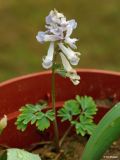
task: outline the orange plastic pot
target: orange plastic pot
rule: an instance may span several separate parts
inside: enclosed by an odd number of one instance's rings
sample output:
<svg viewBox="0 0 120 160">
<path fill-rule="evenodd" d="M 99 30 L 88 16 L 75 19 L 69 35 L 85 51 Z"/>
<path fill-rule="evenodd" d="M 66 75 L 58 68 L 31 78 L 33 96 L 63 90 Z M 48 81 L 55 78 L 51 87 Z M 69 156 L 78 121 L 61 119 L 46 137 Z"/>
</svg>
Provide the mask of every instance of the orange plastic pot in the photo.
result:
<svg viewBox="0 0 120 160">
<path fill-rule="evenodd" d="M 11 147 L 27 147 L 32 144 L 40 141 L 44 139 L 48 140 L 53 137 L 53 127 L 51 126 L 46 132 L 42 133 L 40 132 L 34 127 L 29 126 L 27 130 L 23 133 L 17 130 L 14 123 L 19 112 L 18 111 L 20 107 L 28 103 L 35 103 L 42 99 L 47 100 L 51 107 L 51 71 L 36 73 L 20 77 L 4 82 L 0 84 L 0 117 L 1 119 L 5 113 L 8 117 L 8 126 L 0 137 L 0 144 L 7 145 Z M 78 86 L 74 86 L 69 79 L 65 79 L 56 74 L 56 107 L 61 107 L 65 100 L 74 98 L 78 94 L 82 96 L 86 95 L 91 96 L 95 99 L 111 99 L 114 103 L 120 101 L 120 73 L 107 71 L 88 69 L 81 69 L 77 71 L 81 78 L 81 82 Z M 109 106 L 105 106 L 101 105 L 103 106 L 98 106 L 98 112 L 95 118 L 95 120 L 97 123 L 110 108 Z M 58 118 L 58 121 L 60 136 L 62 135 L 69 123 L 61 123 Z"/>
</svg>

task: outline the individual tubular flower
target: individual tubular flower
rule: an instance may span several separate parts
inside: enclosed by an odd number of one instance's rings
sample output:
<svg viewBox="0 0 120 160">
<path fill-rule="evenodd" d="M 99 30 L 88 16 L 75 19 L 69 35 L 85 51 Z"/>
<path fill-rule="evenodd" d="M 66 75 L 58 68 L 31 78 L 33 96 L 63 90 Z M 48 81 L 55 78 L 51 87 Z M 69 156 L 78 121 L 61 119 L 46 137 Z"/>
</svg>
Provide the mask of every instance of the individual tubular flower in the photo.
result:
<svg viewBox="0 0 120 160">
<path fill-rule="evenodd" d="M 47 42 L 48 41 L 53 42 L 61 39 L 62 38 L 58 35 L 48 35 L 47 33 L 43 32 L 38 32 L 37 36 L 36 37 L 37 40 L 41 43 Z"/>
<path fill-rule="evenodd" d="M 68 47 L 66 47 L 62 44 L 64 43 L 58 43 L 58 45 L 62 51 L 70 61 L 71 64 L 73 65 L 77 65 L 80 59 L 79 57 L 80 53 L 79 52 L 75 52 L 73 51 Z"/>
<path fill-rule="evenodd" d="M 71 66 L 69 62 L 65 56 L 61 51 L 60 53 L 60 57 L 61 55 L 62 62 L 64 69 L 67 73 L 66 72 L 66 77 L 69 77 L 71 81 L 72 81 L 74 85 L 78 85 L 80 82 L 80 77 L 81 76 L 77 75 L 76 69 L 75 71 Z"/>
<path fill-rule="evenodd" d="M 50 68 L 52 66 L 53 62 L 51 61 L 53 61 L 54 47 L 54 43 L 52 42 L 51 41 L 48 51 L 47 55 L 44 59 L 43 57 L 43 61 L 42 66 L 46 69 Z"/>
<path fill-rule="evenodd" d="M 70 72 L 74 72 L 75 71 L 71 66 L 69 62 L 65 56 L 62 52 L 58 53 L 60 54 L 63 66 L 65 71 Z"/>
<path fill-rule="evenodd" d="M 76 49 L 77 47 L 75 44 L 77 40 L 78 42 L 78 39 L 74 38 L 70 38 L 71 35 L 73 31 L 77 26 L 77 22 L 76 24 L 75 20 L 72 20 L 68 21 L 67 29 L 65 39 L 65 43 L 67 43 L 71 48 Z"/>
</svg>

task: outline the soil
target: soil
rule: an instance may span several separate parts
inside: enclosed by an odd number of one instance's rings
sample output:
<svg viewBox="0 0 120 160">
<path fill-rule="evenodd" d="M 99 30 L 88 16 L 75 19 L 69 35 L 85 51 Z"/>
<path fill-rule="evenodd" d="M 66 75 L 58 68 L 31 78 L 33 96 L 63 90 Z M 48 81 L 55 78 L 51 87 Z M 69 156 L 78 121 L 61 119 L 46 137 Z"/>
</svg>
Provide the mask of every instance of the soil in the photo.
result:
<svg viewBox="0 0 120 160">
<path fill-rule="evenodd" d="M 88 137 L 83 137 L 75 135 L 74 135 L 70 137 L 67 137 L 65 141 L 62 146 L 61 151 L 61 152 L 57 154 L 53 151 L 49 151 L 51 150 L 52 150 L 52 149 L 51 145 L 45 145 L 41 147 L 35 149 L 33 152 L 34 153 L 40 154 L 42 160 L 81 160 L 81 157 L 86 143 L 88 139 Z M 104 155 L 102 159 L 100 160 L 120 160 L 120 138 L 118 141 L 114 142 Z"/>
<path fill-rule="evenodd" d="M 86 143 L 88 139 L 88 137 L 83 137 L 75 135 L 74 135 L 66 138 L 62 146 L 61 151 L 60 153 L 56 154 L 54 151 L 53 147 L 51 147 L 51 144 L 41 145 L 41 144 L 36 146 L 32 152 L 32 153 L 36 153 L 40 155 L 42 160 L 81 160 L 81 157 Z M 110 147 L 106 152 L 101 160 L 120 160 L 120 139 L 117 141 L 113 142 L 113 143 Z M 4 149 L 7 147 L 5 146 L 1 146 L 0 149 L 0 155 L 2 154 Z"/>
</svg>

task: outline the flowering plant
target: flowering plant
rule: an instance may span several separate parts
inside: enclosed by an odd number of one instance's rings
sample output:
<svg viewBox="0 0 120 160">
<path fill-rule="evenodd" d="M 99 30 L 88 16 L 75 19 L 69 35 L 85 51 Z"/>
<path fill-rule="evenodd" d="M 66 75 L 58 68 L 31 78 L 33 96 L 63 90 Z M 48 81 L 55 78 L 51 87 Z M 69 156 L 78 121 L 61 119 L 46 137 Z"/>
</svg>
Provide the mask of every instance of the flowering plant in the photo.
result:
<svg viewBox="0 0 120 160">
<path fill-rule="evenodd" d="M 54 127 L 54 145 L 56 152 L 60 151 L 60 148 L 64 140 L 70 131 L 73 126 L 77 132 L 75 133 L 82 135 L 88 134 L 92 135 L 90 139 L 87 144 L 86 148 L 83 154 L 82 160 L 88 160 L 86 159 L 93 160 L 99 160 L 102 156 L 105 151 L 111 143 L 119 137 L 120 131 L 119 122 L 120 124 L 120 115 L 119 117 L 120 109 L 120 103 L 114 106 L 112 110 L 102 119 L 97 128 L 93 121 L 94 116 L 97 111 L 96 105 L 92 98 L 87 96 L 81 97 L 78 94 L 74 99 L 66 101 L 61 109 L 56 112 L 55 103 L 55 72 L 63 76 L 63 77 L 67 77 L 71 80 L 74 85 L 78 85 L 80 82 L 80 77 L 77 73 L 75 69 L 72 68 L 72 64 L 74 66 L 78 64 L 80 59 L 80 53 L 72 50 L 77 49 L 76 42 L 79 40 L 75 38 L 70 38 L 73 31 L 77 26 L 77 22 L 73 19 L 67 21 L 65 16 L 61 13 L 54 9 L 50 13 L 46 18 L 46 32 L 38 32 L 36 37 L 39 42 L 42 43 L 49 41 L 50 44 L 47 55 L 43 59 L 42 66 L 46 69 L 52 68 L 52 109 L 44 110 L 47 106 L 47 103 L 39 102 L 35 104 L 27 104 L 20 109 L 20 114 L 17 119 L 16 123 L 18 130 L 24 131 L 29 123 L 35 124 L 39 131 L 43 131 L 49 127 L 51 122 L 53 121 Z M 0 155 L 0 159 L 5 160 L 7 159 L 10 160 L 14 159 L 21 160 L 21 158 L 24 160 L 28 159 L 35 160 L 41 160 L 39 156 L 27 152 L 23 150 L 17 149 L 7 149 L 7 157 L 5 152 L 1 157 Z M 63 136 L 59 141 L 59 136 L 57 120 L 57 116 L 61 118 L 61 121 L 69 121 L 70 126 L 63 135 Z M 0 121 L 0 135 L 7 125 L 7 116 L 5 115 Z M 56 57 L 60 55 L 62 62 L 62 66 L 56 63 Z M 108 141 L 105 141 L 108 137 Z"/>
<path fill-rule="evenodd" d="M 78 39 L 70 37 L 73 31 L 77 26 L 77 22 L 73 19 L 67 21 L 65 16 L 61 13 L 54 9 L 55 10 L 50 11 L 50 13 L 46 18 L 46 31 L 44 32 L 42 31 L 38 32 L 37 37 L 36 35 L 37 40 L 41 43 L 48 42 L 50 42 L 50 44 L 47 55 L 43 58 L 42 66 L 46 69 L 52 68 L 52 109 L 48 109 L 45 113 L 44 109 L 48 106 L 45 102 L 44 104 L 38 103 L 34 105 L 32 104 L 28 104 L 24 106 L 20 109 L 21 114 L 19 116 L 16 122 L 17 128 L 20 130 L 24 131 L 26 128 L 29 122 L 31 122 L 31 124 L 36 124 L 36 126 L 40 131 L 44 131 L 46 129 L 50 126 L 50 122 L 53 121 L 54 127 L 54 142 L 55 150 L 58 152 L 60 149 L 60 147 L 65 138 L 68 134 L 73 126 L 75 127 L 76 131 L 77 134 L 81 134 L 83 136 L 87 133 L 91 135 L 95 127 L 95 125 L 93 121 L 93 117 L 96 113 L 97 109 L 96 110 L 96 105 L 92 98 L 87 96 L 83 97 L 78 96 L 77 95 L 75 99 L 69 100 L 64 103 L 63 107 L 56 112 L 55 101 L 55 73 L 57 73 L 63 76 L 64 77 L 68 77 L 74 85 L 78 85 L 80 82 L 80 76 L 78 75 L 77 74 L 76 70 L 72 68 L 72 64 L 73 66 L 77 65 L 80 59 L 80 53 L 75 51 L 73 51 L 73 49 L 77 49 L 76 43 Z M 66 120 L 70 122 L 70 126 L 61 139 L 62 140 L 59 140 L 59 136 L 57 120 L 57 116 L 61 117 L 61 121 L 66 121 Z M 56 60 L 57 56 L 60 56 L 62 61 L 62 66 L 59 64 L 57 64 Z"/>
</svg>

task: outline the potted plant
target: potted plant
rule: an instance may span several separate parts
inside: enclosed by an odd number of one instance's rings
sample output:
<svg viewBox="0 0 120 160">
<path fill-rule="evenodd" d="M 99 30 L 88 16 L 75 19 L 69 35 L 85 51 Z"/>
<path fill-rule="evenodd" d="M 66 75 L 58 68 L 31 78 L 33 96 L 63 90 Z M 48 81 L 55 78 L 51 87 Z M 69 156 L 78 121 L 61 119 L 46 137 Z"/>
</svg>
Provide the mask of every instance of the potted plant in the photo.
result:
<svg viewBox="0 0 120 160">
<path fill-rule="evenodd" d="M 47 28 L 47 32 L 39 32 L 36 37 L 38 41 L 42 43 L 46 41 L 50 41 L 50 45 L 47 56 L 43 60 L 42 66 L 47 69 L 52 67 L 52 72 L 50 71 L 39 73 L 37 73 L 9 80 L 0 84 L 0 110 L 1 108 L 0 117 L 2 118 L 4 114 L 8 116 L 8 125 L 0 137 L 0 145 L 6 145 L 12 147 L 16 147 L 25 148 L 32 144 L 36 143 L 43 140 L 50 140 L 55 136 L 55 141 L 62 136 L 66 129 L 69 125 L 69 123 L 61 123 L 59 118 L 55 117 L 54 121 L 54 125 L 48 128 L 46 132 L 40 134 L 38 130 L 34 127 L 28 126 L 27 130 L 23 133 L 17 130 L 15 124 L 16 119 L 20 112 L 18 111 L 20 107 L 25 105 L 29 103 L 34 104 L 41 100 L 47 101 L 49 107 L 45 110 L 53 109 L 55 115 L 57 110 L 62 107 L 65 101 L 71 99 L 75 98 L 76 95 L 85 96 L 85 95 L 93 97 L 97 101 L 98 111 L 95 117 L 95 121 L 98 122 L 103 116 L 114 104 L 120 100 L 119 85 L 120 78 L 120 74 L 115 72 L 103 71 L 99 70 L 87 69 L 78 69 L 77 72 L 72 68 L 70 64 L 77 65 L 80 59 L 80 53 L 72 50 L 64 45 L 63 42 L 75 49 L 76 47 L 75 42 L 78 40 L 74 38 L 72 39 L 70 38 L 72 31 L 76 28 L 77 24 L 74 20 L 66 21 L 64 15 L 54 10 L 46 17 Z M 57 56 L 61 56 L 63 67 L 59 64 L 56 63 Z M 54 44 L 57 40 L 57 47 L 54 55 Z M 57 28 L 58 29 L 63 29 L 63 30 L 56 30 L 53 24 L 57 24 Z M 58 145 L 56 142 L 56 150 L 60 150 Z M 58 73 L 64 77 L 57 75 L 55 77 L 55 73 Z M 59 132 L 59 138 L 58 136 L 55 132 Z M 63 35 L 64 32 L 67 35 Z M 52 85 L 50 84 L 52 80 Z"/>
</svg>

